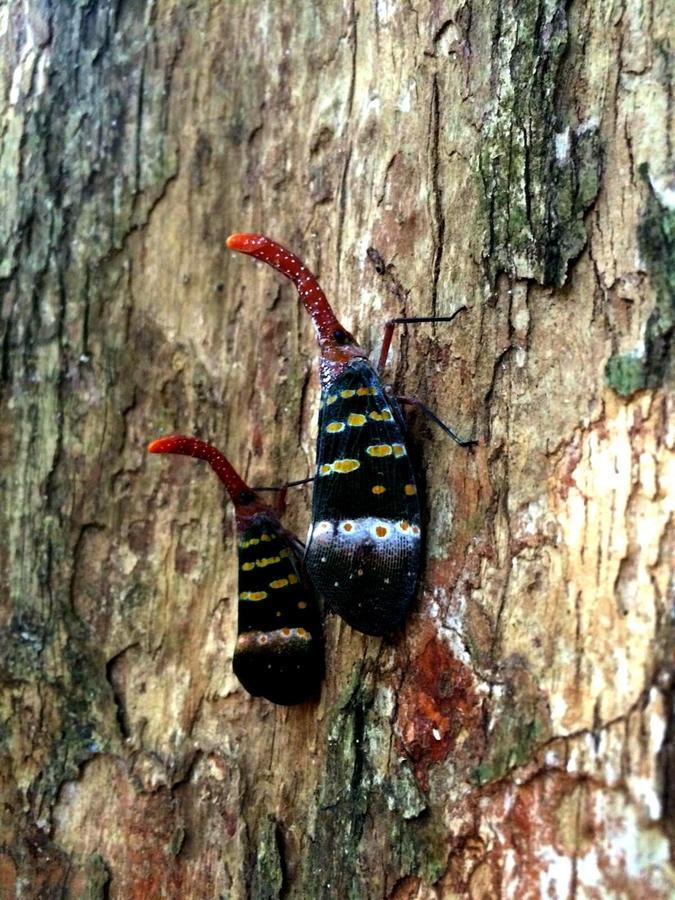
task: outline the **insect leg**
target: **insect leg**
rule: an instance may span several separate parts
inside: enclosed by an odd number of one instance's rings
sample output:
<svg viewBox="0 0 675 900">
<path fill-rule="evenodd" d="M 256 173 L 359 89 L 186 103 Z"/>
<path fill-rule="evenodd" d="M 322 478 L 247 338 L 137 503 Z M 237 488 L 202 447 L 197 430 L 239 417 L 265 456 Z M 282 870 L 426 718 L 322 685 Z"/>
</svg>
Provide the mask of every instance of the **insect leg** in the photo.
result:
<svg viewBox="0 0 675 900">
<path fill-rule="evenodd" d="M 461 438 L 447 425 L 428 407 L 423 402 L 416 398 L 412 397 L 402 397 L 400 396 L 396 398 L 398 403 L 402 405 L 411 405 L 416 407 L 426 416 L 432 421 L 460 446 L 470 446 L 475 445 L 479 442 L 475 439 Z"/>
<path fill-rule="evenodd" d="M 315 476 L 311 476 L 303 479 L 291 481 L 278 486 L 255 486 L 251 489 L 257 492 L 270 491 L 285 491 L 289 488 L 298 486 L 315 481 Z"/>
<path fill-rule="evenodd" d="M 401 324 L 416 324 L 432 322 L 452 322 L 456 315 L 467 308 L 461 305 L 454 313 L 449 316 L 413 317 L 400 317 L 389 320 L 385 323 L 383 341 L 377 368 L 380 375 L 385 367 L 392 339 L 395 326 Z"/>
</svg>

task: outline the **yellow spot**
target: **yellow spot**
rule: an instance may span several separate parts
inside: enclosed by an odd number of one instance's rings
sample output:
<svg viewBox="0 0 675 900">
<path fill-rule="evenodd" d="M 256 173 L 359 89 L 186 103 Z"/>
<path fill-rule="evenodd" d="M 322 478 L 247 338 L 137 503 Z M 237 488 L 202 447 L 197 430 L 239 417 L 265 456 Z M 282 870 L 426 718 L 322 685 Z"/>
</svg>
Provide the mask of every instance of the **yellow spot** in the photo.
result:
<svg viewBox="0 0 675 900">
<path fill-rule="evenodd" d="M 383 538 L 387 536 L 388 530 L 385 526 L 380 525 L 375 527 L 375 532 L 377 536 Z"/>
<path fill-rule="evenodd" d="M 343 422 L 333 421 L 326 426 L 326 431 L 329 433 L 335 433 L 343 431 L 345 429 L 345 425 Z"/>
<path fill-rule="evenodd" d="M 290 550 L 289 550 L 285 548 L 281 550 L 279 554 L 280 558 L 288 558 L 291 554 Z"/>
<path fill-rule="evenodd" d="M 393 416 L 389 410 L 384 410 L 380 412 L 378 411 L 372 411 L 369 415 L 372 420 L 379 421 L 393 421 Z"/>
<path fill-rule="evenodd" d="M 241 549 L 245 549 L 248 548 L 249 544 L 248 541 L 241 541 L 239 545 Z"/>
<path fill-rule="evenodd" d="M 392 446 L 395 457 L 401 457 L 406 455 L 406 451 L 405 447 L 401 444 L 392 444 Z"/>
<path fill-rule="evenodd" d="M 281 628 L 281 632 L 283 636 L 288 637 L 290 634 L 290 628 L 286 627 L 285 626 L 282 630 Z"/>
<path fill-rule="evenodd" d="M 378 495 L 383 494 L 386 490 L 385 486 L 381 485 L 376 485 L 371 488 L 372 493 Z"/>
<path fill-rule="evenodd" d="M 251 562 L 247 562 L 242 564 L 242 569 L 245 571 L 250 571 L 255 568 L 255 563 Z"/>
<path fill-rule="evenodd" d="M 388 444 L 381 444 L 379 445 L 372 445 L 367 447 L 366 451 L 370 456 L 377 457 L 385 457 L 391 455 L 392 451 L 392 446 Z"/>
<path fill-rule="evenodd" d="M 297 605 L 298 609 L 304 609 L 307 607 L 307 603 L 304 601 L 300 601 Z"/>
<path fill-rule="evenodd" d="M 240 595 L 240 599 L 244 600 L 255 601 L 260 601 L 266 599 L 268 595 L 265 591 L 260 591 L 256 592 L 245 592 Z"/>
<path fill-rule="evenodd" d="M 254 546 L 259 544 L 260 542 L 258 538 L 251 538 L 248 542 L 248 546 Z"/>
<path fill-rule="evenodd" d="M 292 585 L 297 584 L 298 582 L 298 578 L 295 574 L 290 574 L 288 577 L 288 583 Z"/>
<path fill-rule="evenodd" d="M 331 473 L 334 467 L 330 464 L 322 464 L 319 470 L 319 476 L 325 476 Z"/>
<path fill-rule="evenodd" d="M 340 392 L 340 396 L 344 399 L 348 399 L 353 397 L 356 393 L 355 390 L 351 389 L 346 389 L 348 390 L 343 390 Z"/>
<path fill-rule="evenodd" d="M 345 474 L 353 471 L 359 468 L 360 464 L 357 460 L 351 459 L 344 459 L 342 460 L 336 460 L 332 465 L 333 471 L 339 473 Z"/>
<path fill-rule="evenodd" d="M 404 488 L 404 493 L 408 496 L 414 496 L 417 492 L 415 484 L 406 484 Z"/>
<path fill-rule="evenodd" d="M 280 562 L 280 556 L 272 556 L 272 557 L 257 559 L 254 563 L 259 567 L 266 567 L 273 564 Z"/>
<path fill-rule="evenodd" d="M 303 627 L 298 627 L 296 632 L 298 637 L 304 638 L 309 635 L 308 634 Z"/>
<path fill-rule="evenodd" d="M 326 397 L 325 404 L 325 406 L 328 406 L 332 404 L 337 401 L 338 398 L 336 394 L 331 394 Z"/>
<path fill-rule="evenodd" d="M 269 584 L 270 588 L 275 589 L 279 589 L 288 586 L 289 582 L 287 578 L 281 578 L 283 579 L 278 579 L 274 581 Z"/>
<path fill-rule="evenodd" d="M 366 396 L 370 395 L 371 396 L 377 393 L 376 389 L 373 387 L 362 387 L 356 390 L 357 396 Z"/>
<path fill-rule="evenodd" d="M 272 541 L 272 537 L 265 533 L 263 535 L 262 533 L 260 540 L 264 542 L 268 542 Z"/>
<path fill-rule="evenodd" d="M 366 424 L 366 419 L 365 415 L 359 414 L 350 414 L 347 420 L 347 424 L 353 427 L 358 427 L 362 426 Z"/>
</svg>

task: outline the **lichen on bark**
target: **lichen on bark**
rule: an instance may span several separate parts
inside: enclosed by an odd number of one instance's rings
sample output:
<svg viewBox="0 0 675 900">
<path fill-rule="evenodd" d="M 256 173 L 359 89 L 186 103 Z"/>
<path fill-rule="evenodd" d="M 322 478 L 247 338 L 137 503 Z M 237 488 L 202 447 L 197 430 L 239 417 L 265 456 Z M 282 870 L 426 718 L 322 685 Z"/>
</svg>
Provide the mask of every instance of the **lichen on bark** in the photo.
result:
<svg viewBox="0 0 675 900">
<path fill-rule="evenodd" d="M 652 283 L 655 295 L 655 305 L 645 324 L 644 335 L 639 347 L 630 353 L 614 354 L 607 362 L 605 372 L 608 385 L 621 396 L 629 397 L 640 390 L 658 388 L 665 384 L 671 387 L 675 382 L 674 369 L 673 336 L 675 329 L 675 210 L 667 205 L 669 201 L 661 199 L 657 190 L 650 180 L 648 163 L 644 163 L 640 169 L 647 196 L 644 211 L 638 233 L 639 247 Z"/>
<path fill-rule="evenodd" d="M 578 256 L 587 241 L 583 217 L 599 190 L 601 162 L 597 120 L 575 121 L 571 98 L 565 88 L 565 59 L 569 38 L 566 0 L 500 3 L 494 21 L 491 81 L 495 88 L 483 122 L 482 146 L 478 161 L 482 190 L 486 240 L 484 248 L 485 265 L 493 281 L 502 272 L 516 278 L 532 278 L 543 285 L 561 286 L 565 282 L 570 262 Z"/>
</svg>

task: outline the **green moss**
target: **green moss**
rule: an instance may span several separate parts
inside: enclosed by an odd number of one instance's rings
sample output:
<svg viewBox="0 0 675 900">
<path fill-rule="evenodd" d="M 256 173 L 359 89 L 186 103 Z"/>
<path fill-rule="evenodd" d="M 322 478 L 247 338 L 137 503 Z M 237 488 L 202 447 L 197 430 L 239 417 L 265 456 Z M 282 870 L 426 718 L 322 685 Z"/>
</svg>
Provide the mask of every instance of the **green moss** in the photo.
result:
<svg viewBox="0 0 675 900">
<path fill-rule="evenodd" d="M 387 878 L 392 881 L 409 876 L 417 876 L 429 884 L 435 883 L 445 871 L 448 849 L 443 815 L 433 814 L 408 762 L 397 758 L 395 745 L 388 744 L 393 738 L 390 706 L 373 689 L 372 674 L 366 665 L 356 667 L 343 694 L 343 706 L 335 710 L 328 727 L 328 743 L 323 754 L 324 768 L 318 778 L 320 789 L 310 845 L 301 880 L 304 896 L 315 898 L 359 898 L 385 895 L 385 886 L 380 882 L 382 861 L 386 860 Z"/>
<path fill-rule="evenodd" d="M 257 844 L 250 890 L 250 895 L 261 900 L 276 900 L 280 897 L 284 884 L 283 864 L 278 826 L 276 820 L 270 816 L 261 828 Z"/>
<path fill-rule="evenodd" d="M 427 809 L 427 801 L 418 786 L 408 764 L 404 761 L 398 769 L 397 776 L 390 781 L 387 792 L 391 808 L 405 820 L 415 819 Z"/>
<path fill-rule="evenodd" d="M 106 680 L 103 660 L 97 660 L 94 653 L 77 633 L 80 629 L 73 627 L 63 659 L 67 667 L 64 679 L 57 679 L 53 682 L 59 711 L 60 728 L 55 732 L 46 766 L 41 774 L 38 791 L 49 803 L 54 801 L 64 781 L 77 778 L 82 765 L 99 753 L 107 752 L 114 743 L 115 725 L 113 721 L 114 701 L 110 686 Z"/>
<path fill-rule="evenodd" d="M 647 379 L 645 362 L 644 358 L 629 354 L 617 354 L 609 359 L 605 368 L 606 383 L 621 396 L 628 397 L 637 391 L 645 388 Z"/>
<path fill-rule="evenodd" d="M 628 397 L 641 389 L 655 389 L 666 383 L 672 384 L 675 379 L 675 365 L 672 351 L 675 328 L 675 210 L 668 208 L 662 204 L 650 180 L 648 167 L 645 163 L 639 170 L 648 192 L 646 205 L 638 231 L 638 240 L 641 253 L 647 267 L 656 295 L 656 304 L 645 325 L 643 347 L 638 351 L 613 355 L 606 364 L 605 375 L 607 384 L 621 396 Z"/>
<path fill-rule="evenodd" d="M 307 870 L 306 891 L 308 896 L 317 897 L 368 895 L 359 871 L 359 848 L 370 798 L 370 780 L 364 753 L 365 720 L 371 701 L 358 690 L 345 707 L 337 711 L 328 727 L 328 742 L 325 752 L 325 768 L 320 779 L 321 791 L 319 798 L 314 839 L 311 846 Z M 340 847 L 345 856 L 337 858 L 334 849 Z"/>
<path fill-rule="evenodd" d="M 479 534 L 484 526 L 485 518 L 484 510 L 480 509 L 472 513 L 469 517 L 464 527 L 467 535 L 471 538 Z"/>
<path fill-rule="evenodd" d="M 443 823 L 443 817 L 431 816 L 422 817 L 398 830 L 396 837 L 396 844 L 399 848 L 398 863 L 401 878 L 412 874 L 428 884 L 434 884 L 443 876 L 447 867 L 448 845 L 447 833 Z"/>
<path fill-rule="evenodd" d="M 98 854 L 92 854 L 88 859 L 84 868 L 84 873 L 86 880 L 86 885 L 82 894 L 82 900 L 102 900 L 109 896 L 110 873 L 104 859 Z"/>
<path fill-rule="evenodd" d="M 587 240 L 582 216 L 596 196 L 599 186 L 600 162 L 597 128 L 593 123 L 584 123 L 575 129 L 561 99 L 564 55 L 568 44 L 566 5 L 563 0 L 541 3 L 512 1 L 501 4 L 493 32 L 493 80 L 496 85 L 495 99 L 484 128 L 479 164 L 483 199 L 484 254 L 492 281 L 502 272 L 518 277 L 531 277 L 543 284 L 563 285 L 570 261 L 579 254 Z"/>
<path fill-rule="evenodd" d="M 491 734 L 487 750 L 481 762 L 472 772 L 472 781 L 477 784 L 483 784 L 503 777 L 508 771 L 531 761 L 533 752 L 546 733 L 544 725 L 538 719 L 522 720 L 518 718 L 515 709 L 512 716 L 505 712 L 501 713 Z"/>
</svg>

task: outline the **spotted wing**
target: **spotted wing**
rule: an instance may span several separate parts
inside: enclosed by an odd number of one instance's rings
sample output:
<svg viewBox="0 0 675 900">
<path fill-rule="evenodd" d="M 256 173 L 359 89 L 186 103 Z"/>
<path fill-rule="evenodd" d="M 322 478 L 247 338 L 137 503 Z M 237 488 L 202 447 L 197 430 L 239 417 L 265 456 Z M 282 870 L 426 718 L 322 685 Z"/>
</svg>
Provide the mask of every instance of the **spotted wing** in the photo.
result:
<svg viewBox="0 0 675 900">
<path fill-rule="evenodd" d="M 275 703 L 288 704 L 297 703 L 317 693 L 322 675 L 322 645 L 320 616 L 317 599 L 303 572 L 302 565 L 292 540 L 275 518 L 262 514 L 253 520 L 239 537 L 239 571 L 238 636 L 234 659 L 234 672 L 250 694 L 263 696 Z"/>
<path fill-rule="evenodd" d="M 408 457 L 404 433 L 393 408 L 371 366 L 360 360 L 351 365 L 323 395 L 319 423 L 316 476 L 313 497 L 313 521 L 352 519 L 366 517 L 377 517 L 394 521 L 405 520 L 419 524 L 419 503 L 413 468 Z"/>
<path fill-rule="evenodd" d="M 312 527 L 305 560 L 312 581 L 331 607 L 357 629 L 373 634 L 382 634 L 400 623 L 414 595 L 419 567 L 421 534 L 419 497 L 402 427 L 372 368 L 364 361 L 359 360 L 348 367 L 323 394 L 317 450 L 317 469 L 313 496 Z"/>
</svg>

